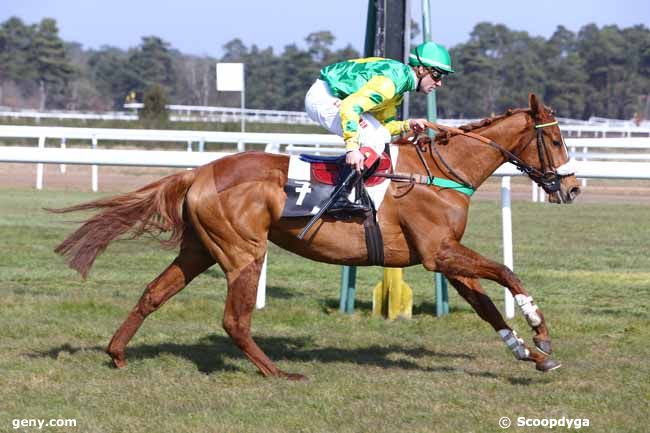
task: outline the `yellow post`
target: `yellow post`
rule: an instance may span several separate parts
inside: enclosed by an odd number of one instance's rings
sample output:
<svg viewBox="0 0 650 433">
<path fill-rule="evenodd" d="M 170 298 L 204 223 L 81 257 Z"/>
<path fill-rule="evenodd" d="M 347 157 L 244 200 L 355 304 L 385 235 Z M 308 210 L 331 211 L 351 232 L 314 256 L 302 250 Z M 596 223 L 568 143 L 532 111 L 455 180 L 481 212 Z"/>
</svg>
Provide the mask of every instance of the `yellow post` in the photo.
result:
<svg viewBox="0 0 650 433">
<path fill-rule="evenodd" d="M 403 269 L 399 268 L 384 268 L 384 272 L 383 281 L 376 285 L 373 291 L 373 315 L 385 317 L 392 321 L 397 318 L 406 319 L 410 319 L 412 316 L 413 299 L 412 290 L 403 280 Z"/>
</svg>

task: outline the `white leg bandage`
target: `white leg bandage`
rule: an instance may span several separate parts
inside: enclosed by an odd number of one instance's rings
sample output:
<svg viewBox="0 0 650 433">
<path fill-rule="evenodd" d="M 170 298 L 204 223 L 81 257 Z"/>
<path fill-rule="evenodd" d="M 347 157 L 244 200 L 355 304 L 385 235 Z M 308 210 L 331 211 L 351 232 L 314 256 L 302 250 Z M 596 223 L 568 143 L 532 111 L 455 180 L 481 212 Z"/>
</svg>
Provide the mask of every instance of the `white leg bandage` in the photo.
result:
<svg viewBox="0 0 650 433">
<path fill-rule="evenodd" d="M 520 308 L 527 321 L 531 327 L 535 327 L 539 326 L 542 322 L 541 316 L 538 313 L 538 308 L 533 302 L 532 297 L 520 294 L 514 296 L 516 302 Z"/>
<path fill-rule="evenodd" d="M 529 350 L 525 347 L 523 339 L 519 338 L 514 330 L 503 329 L 498 331 L 498 333 L 504 342 L 512 351 L 516 359 L 520 360 L 524 360 L 529 358 L 530 354 Z"/>
</svg>

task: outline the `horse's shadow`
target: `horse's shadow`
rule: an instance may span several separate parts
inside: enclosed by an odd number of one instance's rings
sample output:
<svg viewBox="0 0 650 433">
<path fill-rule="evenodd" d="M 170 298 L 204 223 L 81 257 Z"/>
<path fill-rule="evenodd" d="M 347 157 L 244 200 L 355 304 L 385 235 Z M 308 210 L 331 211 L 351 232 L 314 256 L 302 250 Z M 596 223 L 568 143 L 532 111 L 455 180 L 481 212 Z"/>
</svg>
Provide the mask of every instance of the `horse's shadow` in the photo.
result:
<svg viewBox="0 0 650 433">
<path fill-rule="evenodd" d="M 436 315 L 436 304 L 431 302 L 425 301 L 413 306 L 412 313 L 413 316 Z M 323 311 L 331 311 L 340 307 L 340 299 L 328 298 L 321 302 Z M 354 304 L 354 308 L 356 311 L 367 312 L 372 312 L 373 308 L 373 303 L 370 301 L 355 300 Z M 462 306 L 458 307 L 454 306 L 449 306 L 449 313 L 460 312 L 466 312 L 470 310 L 466 307 Z"/>
<path fill-rule="evenodd" d="M 256 337 L 256 341 L 271 359 L 293 362 L 350 363 L 387 369 L 398 369 L 431 372 L 463 372 L 473 376 L 495 378 L 495 374 L 488 372 L 477 373 L 449 365 L 425 366 L 418 364 L 416 360 L 427 357 L 440 360 L 451 359 L 475 360 L 475 356 L 461 353 L 433 351 L 422 347 L 404 347 L 400 345 L 381 346 L 377 345 L 351 349 L 336 347 L 317 347 L 311 338 L 269 337 Z M 230 371 L 243 371 L 235 363 L 246 358 L 227 336 L 212 334 L 195 343 L 185 344 L 168 343 L 135 345 L 126 349 L 127 360 L 140 360 L 154 358 L 167 354 L 186 359 L 196 365 L 197 370 L 205 374 Z M 75 347 L 65 344 L 45 351 L 27 353 L 28 357 L 45 357 L 56 359 L 63 353 L 74 354 L 80 351 L 95 351 L 104 352 L 104 347 L 97 346 L 89 347 Z M 523 381 L 516 377 L 507 377 L 508 381 L 513 384 L 533 385 L 536 381 Z M 106 365 L 113 365 L 107 360 Z"/>
</svg>

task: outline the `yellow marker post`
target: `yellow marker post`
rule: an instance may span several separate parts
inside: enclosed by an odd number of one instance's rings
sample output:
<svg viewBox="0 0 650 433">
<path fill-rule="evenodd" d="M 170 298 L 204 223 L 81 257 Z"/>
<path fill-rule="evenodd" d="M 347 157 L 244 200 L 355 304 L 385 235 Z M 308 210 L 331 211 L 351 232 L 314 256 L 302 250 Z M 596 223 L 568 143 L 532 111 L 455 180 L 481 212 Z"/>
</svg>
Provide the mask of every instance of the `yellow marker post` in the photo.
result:
<svg viewBox="0 0 650 433">
<path fill-rule="evenodd" d="M 383 281 L 377 284 L 373 291 L 373 316 L 384 317 L 393 320 L 398 318 L 403 319 L 409 319 L 412 317 L 413 297 L 412 289 L 403 281 L 403 269 L 399 268 L 384 268 L 384 272 Z"/>
</svg>

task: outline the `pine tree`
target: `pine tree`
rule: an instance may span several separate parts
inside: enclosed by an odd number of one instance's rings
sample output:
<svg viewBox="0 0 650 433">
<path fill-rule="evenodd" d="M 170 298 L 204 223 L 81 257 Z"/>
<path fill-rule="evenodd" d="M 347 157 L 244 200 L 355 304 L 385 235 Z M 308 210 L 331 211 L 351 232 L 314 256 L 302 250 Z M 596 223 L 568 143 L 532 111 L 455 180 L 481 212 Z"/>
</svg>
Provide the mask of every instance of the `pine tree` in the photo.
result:
<svg viewBox="0 0 650 433">
<path fill-rule="evenodd" d="M 155 84 L 145 92 L 143 100 L 143 107 L 139 114 L 140 119 L 146 128 L 163 128 L 167 125 L 169 118 L 169 114 L 166 106 L 168 102 L 165 88 L 159 84 Z"/>
<path fill-rule="evenodd" d="M 173 67 L 169 44 L 156 36 L 148 36 L 142 38 L 142 42 L 138 49 L 132 51 L 129 56 L 130 70 L 136 88 L 131 90 L 142 92 L 156 84 L 163 86 L 167 94 L 174 94 L 176 80 L 175 71 Z"/>
<path fill-rule="evenodd" d="M 33 46 L 33 53 L 38 74 L 38 82 L 41 94 L 40 110 L 43 110 L 48 103 L 51 106 L 60 107 L 65 103 L 65 94 L 67 86 L 74 73 L 74 69 L 67 57 L 63 41 L 59 38 L 57 25 L 55 20 L 48 18 L 44 18 L 40 23 L 34 37 Z"/>
</svg>

